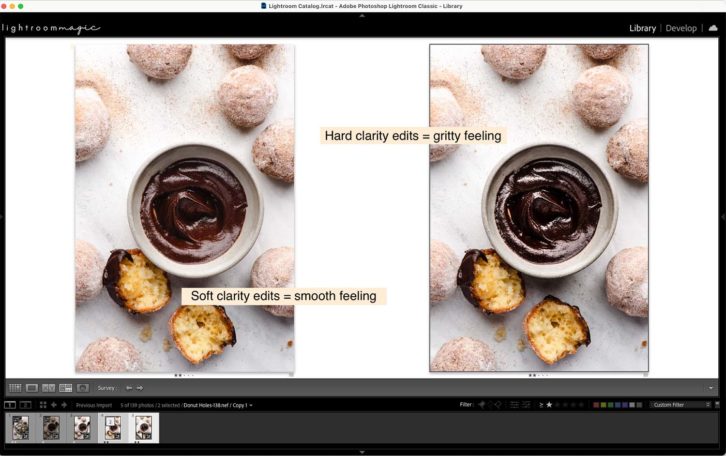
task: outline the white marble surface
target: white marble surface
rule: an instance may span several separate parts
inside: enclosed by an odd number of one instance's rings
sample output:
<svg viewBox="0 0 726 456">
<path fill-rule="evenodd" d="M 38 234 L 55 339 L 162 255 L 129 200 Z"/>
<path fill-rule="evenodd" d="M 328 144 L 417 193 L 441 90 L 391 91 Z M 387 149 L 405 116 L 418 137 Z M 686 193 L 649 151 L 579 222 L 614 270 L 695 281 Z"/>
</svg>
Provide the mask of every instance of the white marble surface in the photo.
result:
<svg viewBox="0 0 726 456">
<path fill-rule="evenodd" d="M 195 45 L 188 67 L 175 79 L 163 82 L 150 80 L 129 61 L 125 45 L 76 46 L 76 77 L 90 77 L 99 82 L 100 92 L 111 113 L 112 133 L 108 145 L 95 157 L 76 166 L 76 237 L 93 243 L 105 257 L 111 249 L 136 247 L 127 222 L 126 205 L 127 192 L 134 173 L 149 155 L 178 144 L 198 142 L 213 145 L 234 155 L 254 174 L 265 202 L 264 221 L 260 235 L 249 254 L 233 268 L 212 278 L 188 281 L 171 276 L 173 300 L 163 309 L 152 314 L 132 316 L 117 306 L 104 290 L 96 299 L 76 306 L 76 360 L 88 343 L 101 337 L 114 336 L 128 340 L 142 352 L 145 372 L 233 373 L 238 372 L 292 372 L 294 368 L 294 348 L 288 348 L 288 341 L 294 339 L 294 321 L 272 316 L 260 308 L 230 307 L 226 311 L 236 327 L 237 344 L 197 366 L 189 364 L 173 346 L 170 351 L 163 351 L 163 339 L 168 337 L 167 320 L 179 305 L 180 289 L 184 286 L 219 287 L 248 287 L 250 270 L 255 259 L 268 248 L 294 245 L 294 186 L 279 183 L 262 174 L 252 163 L 251 147 L 257 135 L 273 121 L 294 117 L 294 50 L 292 46 L 277 46 L 273 53 L 257 62 L 275 78 L 279 94 L 278 101 L 263 124 L 251 129 L 238 129 L 226 120 L 216 104 L 216 89 L 226 73 L 241 64 L 220 45 Z M 140 333 L 147 324 L 151 325 L 153 337 L 147 343 L 140 340 Z"/>
<path fill-rule="evenodd" d="M 648 115 L 648 46 L 631 46 L 627 53 L 611 63 L 627 75 L 632 85 L 633 99 L 619 123 L 606 130 L 594 130 L 581 121 L 570 105 L 571 90 L 579 74 L 596 63 L 584 56 L 576 46 L 550 45 L 542 66 L 531 78 L 519 82 L 501 79 L 482 59 L 479 46 L 465 45 L 456 46 L 432 45 L 431 50 L 431 67 L 433 71 L 448 70 L 458 77 L 475 103 L 464 101 L 467 106 L 479 104 L 481 109 L 468 112 L 468 122 L 507 127 L 508 145 L 462 146 L 454 155 L 431 165 L 431 237 L 447 243 L 461 257 L 466 249 L 491 247 L 482 225 L 480 203 L 483 184 L 492 167 L 504 154 L 528 144 L 554 141 L 567 144 L 589 155 L 612 179 L 620 202 L 619 221 L 614 237 L 601 257 L 586 269 L 566 278 L 547 280 L 525 277 L 527 296 L 525 302 L 515 311 L 499 316 L 486 316 L 466 301 L 459 290 L 447 301 L 433 305 L 430 310 L 430 354 L 432 358 L 445 341 L 461 336 L 467 336 L 485 341 L 495 351 L 501 371 L 648 371 L 648 349 L 640 345 L 648 339 L 648 319 L 632 318 L 610 306 L 605 298 L 604 273 L 609 260 L 623 248 L 648 245 L 648 186 L 636 184 L 621 177 L 608 166 L 605 150 L 607 142 L 624 122 Z M 522 322 L 526 313 L 548 293 L 579 307 L 591 330 L 592 343 L 551 367 L 540 360 L 529 347 L 520 352 L 518 341 L 523 339 Z M 494 334 L 502 324 L 506 331 L 506 338 L 498 343 Z"/>
</svg>

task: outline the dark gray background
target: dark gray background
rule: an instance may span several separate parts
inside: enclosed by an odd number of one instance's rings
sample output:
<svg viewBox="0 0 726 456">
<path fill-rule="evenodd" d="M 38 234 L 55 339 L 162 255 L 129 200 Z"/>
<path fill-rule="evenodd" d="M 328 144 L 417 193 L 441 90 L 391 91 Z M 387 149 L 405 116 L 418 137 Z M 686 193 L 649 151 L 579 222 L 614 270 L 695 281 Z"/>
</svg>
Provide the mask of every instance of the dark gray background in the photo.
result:
<svg viewBox="0 0 726 456">
<path fill-rule="evenodd" d="M 539 412 L 411 413 L 324 413 L 320 412 L 288 413 L 210 413 L 194 415 L 199 419 L 191 419 L 186 413 L 163 413 L 164 432 L 161 436 L 161 443 L 302 444 L 496 444 L 703 444 L 718 442 L 718 414 L 714 412 L 617 412 L 613 413 L 583 412 Z"/>
<path fill-rule="evenodd" d="M 491 378 L 461 378 L 417 379 L 309 379 L 287 378 L 259 379 L 192 379 L 188 378 L 142 379 L 25 379 L 6 380 L 5 390 L 6 396 L 15 397 L 55 396 L 66 397 L 172 397 L 177 396 L 204 397 L 323 396 L 384 397 L 388 396 L 403 397 L 434 396 L 445 397 L 480 396 L 496 397 L 519 396 L 555 396 L 568 397 L 587 396 L 648 397 L 653 398 L 718 397 L 718 379 L 641 379 L 523 378 L 519 379 Z M 40 392 L 44 383 L 73 383 L 73 393 L 45 393 L 26 393 L 25 384 L 37 384 Z M 11 382 L 23 384 L 23 393 L 10 393 L 8 386 Z M 78 392 L 78 385 L 88 385 L 89 392 Z"/>
</svg>

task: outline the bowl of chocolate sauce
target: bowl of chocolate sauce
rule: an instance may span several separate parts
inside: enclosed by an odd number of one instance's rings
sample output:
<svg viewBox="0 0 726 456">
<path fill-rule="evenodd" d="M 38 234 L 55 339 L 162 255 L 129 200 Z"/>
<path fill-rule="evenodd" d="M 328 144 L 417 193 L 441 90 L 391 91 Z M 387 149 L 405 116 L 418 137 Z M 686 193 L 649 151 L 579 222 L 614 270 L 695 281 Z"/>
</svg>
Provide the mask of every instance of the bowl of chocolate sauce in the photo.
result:
<svg viewBox="0 0 726 456">
<path fill-rule="evenodd" d="M 132 181 L 127 200 L 129 225 L 139 247 L 154 264 L 171 274 L 188 278 L 201 278 L 216 275 L 234 266 L 250 251 L 260 232 L 263 216 L 263 201 L 256 182 L 245 166 L 232 155 L 216 147 L 202 144 L 186 144 L 167 149 L 152 157 L 142 165 Z"/>
<path fill-rule="evenodd" d="M 525 274 L 542 278 L 555 278 L 570 275 L 587 267 L 599 257 L 608 245 L 614 233 L 618 216 L 618 201 L 611 182 L 600 166 L 586 155 L 568 146 L 557 144 L 537 144 L 517 150 L 507 155 L 494 167 L 485 184 L 482 199 L 482 217 L 486 233 L 493 247 L 508 264 Z"/>
</svg>

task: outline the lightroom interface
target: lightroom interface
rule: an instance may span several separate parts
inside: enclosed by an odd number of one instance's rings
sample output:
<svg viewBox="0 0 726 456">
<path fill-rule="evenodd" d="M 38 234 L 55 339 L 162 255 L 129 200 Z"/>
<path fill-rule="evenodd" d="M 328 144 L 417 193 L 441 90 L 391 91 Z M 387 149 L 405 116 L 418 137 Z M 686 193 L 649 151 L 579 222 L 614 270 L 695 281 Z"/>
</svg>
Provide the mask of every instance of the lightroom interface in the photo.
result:
<svg viewBox="0 0 726 456">
<path fill-rule="evenodd" d="M 726 220 L 721 200 L 725 7 L 721 1 L 634 2 L 422 1 L 86 1 L 14 0 L 0 4 L 5 111 L 2 209 L 5 311 L 3 454 L 416 454 L 544 453 L 725 454 L 720 404 L 722 380 L 721 238 Z"/>
</svg>

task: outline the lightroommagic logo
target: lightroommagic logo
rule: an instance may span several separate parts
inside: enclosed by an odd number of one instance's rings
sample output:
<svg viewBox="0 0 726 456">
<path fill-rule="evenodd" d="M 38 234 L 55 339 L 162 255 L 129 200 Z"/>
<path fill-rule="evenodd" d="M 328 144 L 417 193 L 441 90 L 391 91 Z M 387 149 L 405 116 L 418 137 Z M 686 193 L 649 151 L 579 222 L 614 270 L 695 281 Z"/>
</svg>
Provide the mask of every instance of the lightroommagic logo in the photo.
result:
<svg viewBox="0 0 726 456">
<path fill-rule="evenodd" d="M 92 24 L 39 24 L 11 23 L 2 22 L 0 25 L 0 31 L 4 35 L 11 35 L 64 34 L 69 34 L 79 36 L 100 31 L 102 27 Z"/>
</svg>

